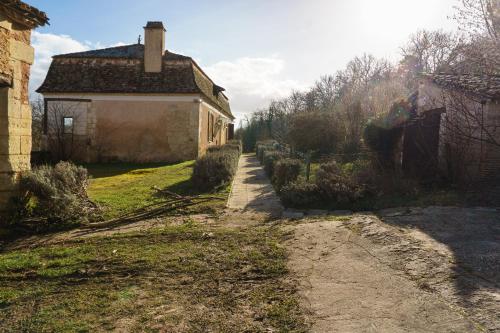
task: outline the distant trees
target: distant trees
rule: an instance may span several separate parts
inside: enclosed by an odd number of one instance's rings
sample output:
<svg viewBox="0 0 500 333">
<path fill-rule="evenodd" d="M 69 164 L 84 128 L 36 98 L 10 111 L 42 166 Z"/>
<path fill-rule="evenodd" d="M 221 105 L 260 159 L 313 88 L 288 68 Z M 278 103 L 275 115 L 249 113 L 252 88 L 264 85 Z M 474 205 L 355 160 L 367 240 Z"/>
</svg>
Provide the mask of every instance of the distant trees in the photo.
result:
<svg viewBox="0 0 500 333">
<path fill-rule="evenodd" d="M 400 63 L 401 69 L 405 77 L 404 79 L 409 89 L 415 89 L 418 82 L 417 77 L 422 73 L 431 73 L 447 71 L 461 59 L 461 53 L 464 45 L 463 38 L 457 34 L 441 31 L 435 31 L 421 30 L 410 36 L 409 40 L 406 45 L 401 48 L 401 53 L 403 57 Z"/>
<path fill-rule="evenodd" d="M 406 96 L 407 92 L 404 87 L 391 85 L 392 80 L 397 80 L 397 70 L 387 61 L 366 54 L 360 57 L 356 57 L 348 63 L 345 69 L 334 74 L 321 77 L 312 88 L 304 92 L 293 92 L 289 97 L 279 100 L 272 101 L 267 109 L 259 110 L 245 120 L 237 134 L 243 140 L 246 151 L 253 150 L 256 140 L 272 139 L 288 144 L 296 150 L 305 152 L 312 151 L 322 154 L 328 154 L 332 153 L 354 155 L 360 151 L 361 147 L 363 128 L 370 117 L 382 111 L 373 101 L 375 100 L 387 105 L 386 113 L 390 105 L 388 101 L 396 97 Z"/>
<path fill-rule="evenodd" d="M 480 74 L 500 74 L 500 59 L 496 56 L 499 48 L 500 8 L 500 0 L 459 0 L 460 5 L 456 6 L 456 14 L 454 18 L 460 23 L 462 33 L 452 33 L 439 30 L 435 31 L 421 30 L 412 35 L 401 49 L 401 60 L 395 65 L 384 59 L 378 59 L 368 54 L 352 59 L 343 70 L 338 71 L 334 74 L 322 76 L 309 90 L 302 92 L 293 92 L 289 97 L 271 102 L 269 107 L 254 113 L 245 120 L 237 134 L 243 140 L 245 151 L 253 150 L 256 140 L 273 139 L 286 144 L 299 151 L 316 151 L 322 154 L 337 154 L 348 160 L 360 153 L 364 143 L 363 134 L 369 119 L 382 119 L 390 113 L 395 101 L 406 98 L 418 89 L 420 74 L 440 72 Z"/>
</svg>

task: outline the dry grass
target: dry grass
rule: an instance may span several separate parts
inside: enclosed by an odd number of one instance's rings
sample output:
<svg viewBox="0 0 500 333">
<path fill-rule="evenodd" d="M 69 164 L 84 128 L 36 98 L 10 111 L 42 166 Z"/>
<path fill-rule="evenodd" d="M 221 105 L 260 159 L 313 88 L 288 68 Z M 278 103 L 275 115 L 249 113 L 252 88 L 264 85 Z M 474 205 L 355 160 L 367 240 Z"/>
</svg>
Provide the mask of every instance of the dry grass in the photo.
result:
<svg viewBox="0 0 500 333">
<path fill-rule="evenodd" d="M 286 255 L 280 244 L 284 236 L 278 229 L 268 226 L 234 229 L 211 228 L 190 222 L 178 226 L 168 226 L 155 231 L 71 241 L 61 244 L 0 254 L 0 332 L 89 332 L 113 330 L 127 330 L 135 332 L 209 332 L 302 332 L 306 330 L 293 284 L 287 282 Z"/>
</svg>

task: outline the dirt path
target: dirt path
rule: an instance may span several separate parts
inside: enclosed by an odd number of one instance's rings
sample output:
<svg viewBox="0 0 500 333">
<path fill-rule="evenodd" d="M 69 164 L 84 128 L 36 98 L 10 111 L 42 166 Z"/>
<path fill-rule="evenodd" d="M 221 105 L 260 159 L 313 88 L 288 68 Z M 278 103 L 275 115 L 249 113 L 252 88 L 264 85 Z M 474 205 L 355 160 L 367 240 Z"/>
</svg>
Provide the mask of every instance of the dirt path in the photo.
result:
<svg viewBox="0 0 500 333">
<path fill-rule="evenodd" d="M 313 332 L 472 332 L 495 331 L 499 322 L 498 309 L 494 294 L 481 297 L 483 303 L 467 304 L 458 302 L 452 297 L 453 280 L 446 284 L 439 275 L 438 270 L 451 274 L 457 274 L 440 261 L 442 254 L 398 230 L 386 225 L 374 216 L 356 216 L 350 219 L 303 221 L 289 227 L 294 233 L 294 237 L 288 243 L 290 254 L 289 268 L 299 279 L 299 292 L 302 297 L 304 306 L 311 312 Z M 495 288 L 490 286 L 489 292 L 495 292 Z M 436 276 L 440 277 L 439 281 L 433 280 Z"/>
</svg>

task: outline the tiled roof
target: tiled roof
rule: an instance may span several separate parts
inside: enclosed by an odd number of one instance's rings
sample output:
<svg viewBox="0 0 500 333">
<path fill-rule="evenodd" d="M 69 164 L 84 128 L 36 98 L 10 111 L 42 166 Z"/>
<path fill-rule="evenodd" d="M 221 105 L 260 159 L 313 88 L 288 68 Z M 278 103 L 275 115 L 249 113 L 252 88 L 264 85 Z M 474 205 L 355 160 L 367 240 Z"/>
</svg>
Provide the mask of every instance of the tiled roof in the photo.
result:
<svg viewBox="0 0 500 333">
<path fill-rule="evenodd" d="M 436 74 L 428 74 L 424 75 L 440 86 L 444 88 L 459 90 L 477 95 L 489 99 L 500 99 L 500 75 L 487 75 L 465 74 L 456 74 L 438 73 Z"/>
<path fill-rule="evenodd" d="M 145 93 L 170 94 L 199 93 L 205 95 L 212 105 L 229 117 L 233 118 L 227 99 L 217 87 L 190 57 L 185 56 L 166 51 L 163 57 L 163 68 L 161 73 L 145 73 L 143 63 L 144 45 L 138 44 L 133 44 L 98 50 L 74 53 L 54 56 L 53 60 L 45 80 L 37 92 L 44 93 Z"/>
<path fill-rule="evenodd" d="M 47 24 L 49 20 L 46 14 L 38 9 L 27 4 L 22 1 L 18 0 L 0 0 L 0 10 L 6 14 L 11 19 L 16 22 L 32 28 L 39 26 L 43 26 Z"/>
<path fill-rule="evenodd" d="M 72 53 L 57 55 L 52 58 L 121 58 L 138 59 L 142 59 L 144 55 L 144 44 L 131 44 L 133 45 L 128 45 L 112 47 L 103 49 Z"/>
</svg>

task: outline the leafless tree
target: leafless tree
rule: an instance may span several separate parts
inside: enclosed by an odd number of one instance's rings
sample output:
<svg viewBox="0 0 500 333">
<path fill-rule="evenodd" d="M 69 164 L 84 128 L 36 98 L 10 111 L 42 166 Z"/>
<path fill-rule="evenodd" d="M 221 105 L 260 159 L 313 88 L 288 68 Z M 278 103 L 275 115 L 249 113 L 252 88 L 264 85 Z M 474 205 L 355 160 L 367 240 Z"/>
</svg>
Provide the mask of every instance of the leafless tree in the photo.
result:
<svg viewBox="0 0 500 333">
<path fill-rule="evenodd" d="M 57 160 L 72 160 L 81 150 L 85 148 L 86 142 L 80 138 L 75 131 L 75 127 L 78 123 L 81 117 L 81 113 L 79 109 L 81 102 L 76 102 L 52 101 L 47 104 L 47 119 L 46 130 L 48 145 L 53 158 Z M 65 119 L 71 119 L 71 125 L 65 123 Z"/>
<path fill-rule="evenodd" d="M 459 28 L 471 38 L 476 38 L 479 36 L 486 36 L 491 39 L 496 41 L 500 41 L 500 0 L 459 0 L 459 5 L 455 6 L 455 13 L 454 18 L 459 24 Z"/>
<path fill-rule="evenodd" d="M 32 110 L 32 151 L 42 151 L 43 133 L 43 123 L 44 107 L 44 103 L 43 98 L 39 97 L 32 99 L 30 103 Z"/>
</svg>

